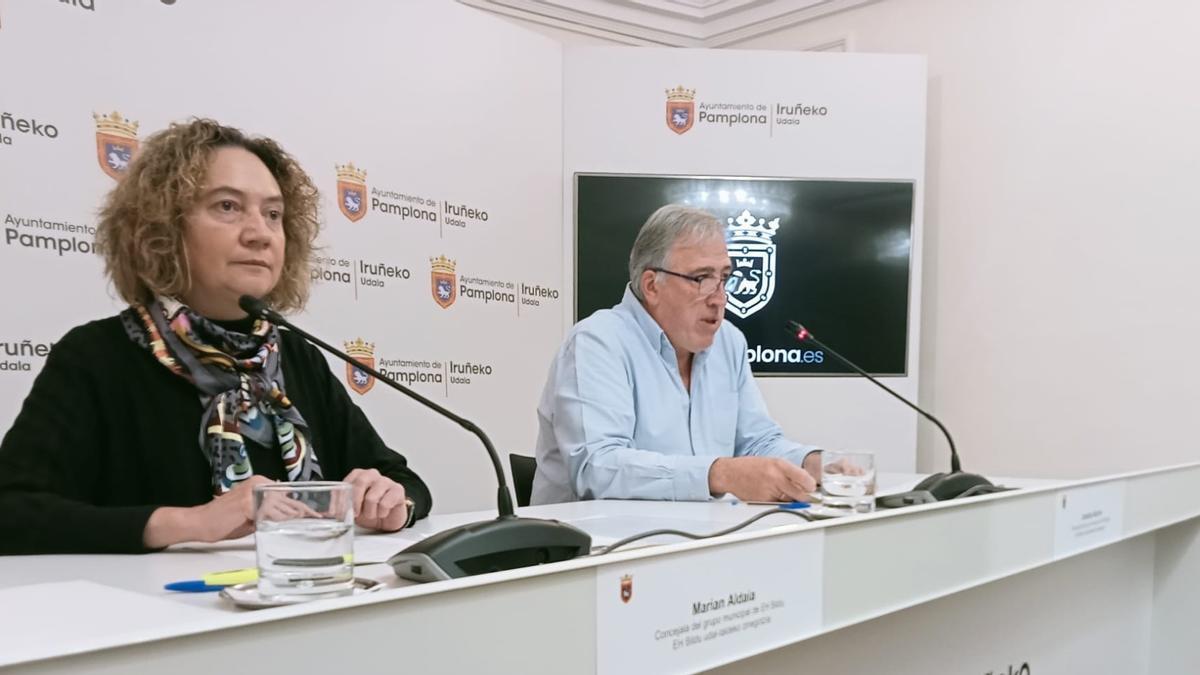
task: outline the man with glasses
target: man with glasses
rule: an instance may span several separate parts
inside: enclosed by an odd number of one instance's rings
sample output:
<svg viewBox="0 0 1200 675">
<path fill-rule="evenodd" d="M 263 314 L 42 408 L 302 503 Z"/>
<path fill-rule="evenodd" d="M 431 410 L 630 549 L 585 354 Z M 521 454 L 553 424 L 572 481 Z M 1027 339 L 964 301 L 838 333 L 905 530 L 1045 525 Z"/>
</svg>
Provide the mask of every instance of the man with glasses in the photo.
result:
<svg viewBox="0 0 1200 675">
<path fill-rule="evenodd" d="M 746 339 L 734 325 L 723 321 L 731 265 L 722 224 L 706 211 L 669 204 L 655 211 L 641 228 L 629 259 L 630 282 L 619 305 L 593 314 L 571 329 L 552 366 L 538 409 L 537 465 L 531 502 L 535 504 L 591 499 L 705 500 L 728 492 L 744 500 L 786 501 L 805 499 L 814 489 L 820 462 L 818 449 L 787 440 L 769 415 L 749 367 Z"/>
</svg>

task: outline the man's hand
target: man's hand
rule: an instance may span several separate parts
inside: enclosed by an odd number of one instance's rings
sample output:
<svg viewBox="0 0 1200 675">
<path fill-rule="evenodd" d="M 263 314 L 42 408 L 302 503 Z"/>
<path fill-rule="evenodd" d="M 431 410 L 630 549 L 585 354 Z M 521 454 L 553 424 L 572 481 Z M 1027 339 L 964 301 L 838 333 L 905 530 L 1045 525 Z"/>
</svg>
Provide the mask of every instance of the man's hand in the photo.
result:
<svg viewBox="0 0 1200 675">
<path fill-rule="evenodd" d="M 381 474 L 375 469 L 354 469 L 343 480 L 353 486 L 355 522 L 362 527 L 391 532 L 401 529 L 408 520 L 408 511 L 405 499 L 406 494 L 403 486 Z"/>
<path fill-rule="evenodd" d="M 782 458 L 748 456 L 731 458 L 725 457 L 719 458 L 711 465 L 709 473 L 709 487 L 712 494 L 730 493 L 744 501 L 804 501 L 816 490 L 816 482 L 807 471 Z"/>
<path fill-rule="evenodd" d="M 803 460 L 802 468 L 818 481 L 822 470 L 822 451 L 819 450 L 808 453 Z"/>
</svg>

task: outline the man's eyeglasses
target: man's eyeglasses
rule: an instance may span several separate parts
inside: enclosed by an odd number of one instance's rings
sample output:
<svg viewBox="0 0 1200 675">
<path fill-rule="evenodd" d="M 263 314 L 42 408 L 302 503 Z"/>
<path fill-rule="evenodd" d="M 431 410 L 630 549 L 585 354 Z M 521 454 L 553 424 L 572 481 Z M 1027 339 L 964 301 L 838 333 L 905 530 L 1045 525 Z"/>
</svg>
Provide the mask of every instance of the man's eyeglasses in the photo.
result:
<svg viewBox="0 0 1200 675">
<path fill-rule="evenodd" d="M 659 272 L 685 279 L 696 284 L 701 296 L 708 296 L 714 293 L 719 289 L 724 290 L 731 274 L 726 273 L 718 276 L 711 274 L 689 275 L 676 272 L 658 267 L 650 268 L 652 271 Z"/>
</svg>

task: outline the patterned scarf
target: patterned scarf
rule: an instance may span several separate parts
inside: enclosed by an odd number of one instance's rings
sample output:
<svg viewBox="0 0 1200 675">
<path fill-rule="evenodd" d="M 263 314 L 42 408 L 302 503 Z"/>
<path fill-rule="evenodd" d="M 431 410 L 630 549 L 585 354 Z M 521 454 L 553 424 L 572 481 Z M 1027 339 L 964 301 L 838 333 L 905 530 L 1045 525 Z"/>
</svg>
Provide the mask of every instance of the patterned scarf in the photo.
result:
<svg viewBox="0 0 1200 675">
<path fill-rule="evenodd" d="M 287 397 L 280 362 L 278 329 L 263 319 L 256 320 L 249 335 L 226 330 L 174 300 L 160 298 L 148 305 L 133 305 L 120 314 L 125 331 L 135 343 L 151 351 L 155 358 L 172 372 L 190 382 L 198 389 L 204 409 L 198 441 L 211 466 L 213 494 L 221 495 L 253 474 L 244 439 L 248 438 L 266 447 L 279 446 L 289 481 L 322 479 L 322 475 L 315 452 L 308 440 L 308 425 Z"/>
</svg>

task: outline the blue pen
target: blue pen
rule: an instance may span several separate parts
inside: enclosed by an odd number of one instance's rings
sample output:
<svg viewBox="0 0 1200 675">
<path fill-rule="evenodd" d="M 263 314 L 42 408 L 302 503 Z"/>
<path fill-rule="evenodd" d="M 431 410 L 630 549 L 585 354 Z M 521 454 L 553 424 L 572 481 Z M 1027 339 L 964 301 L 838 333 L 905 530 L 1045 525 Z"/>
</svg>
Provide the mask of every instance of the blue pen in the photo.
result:
<svg viewBox="0 0 1200 675">
<path fill-rule="evenodd" d="M 186 581 L 172 582 L 164 585 L 164 589 L 170 591 L 196 593 L 203 592 L 218 591 L 224 588 L 224 586 L 207 584 L 202 580 L 186 580 Z"/>
<path fill-rule="evenodd" d="M 731 504 L 739 504 L 769 506 L 785 509 L 801 509 L 808 508 L 812 505 L 807 502 L 799 501 L 785 502 L 751 501 L 740 502 L 734 499 Z"/>
</svg>

